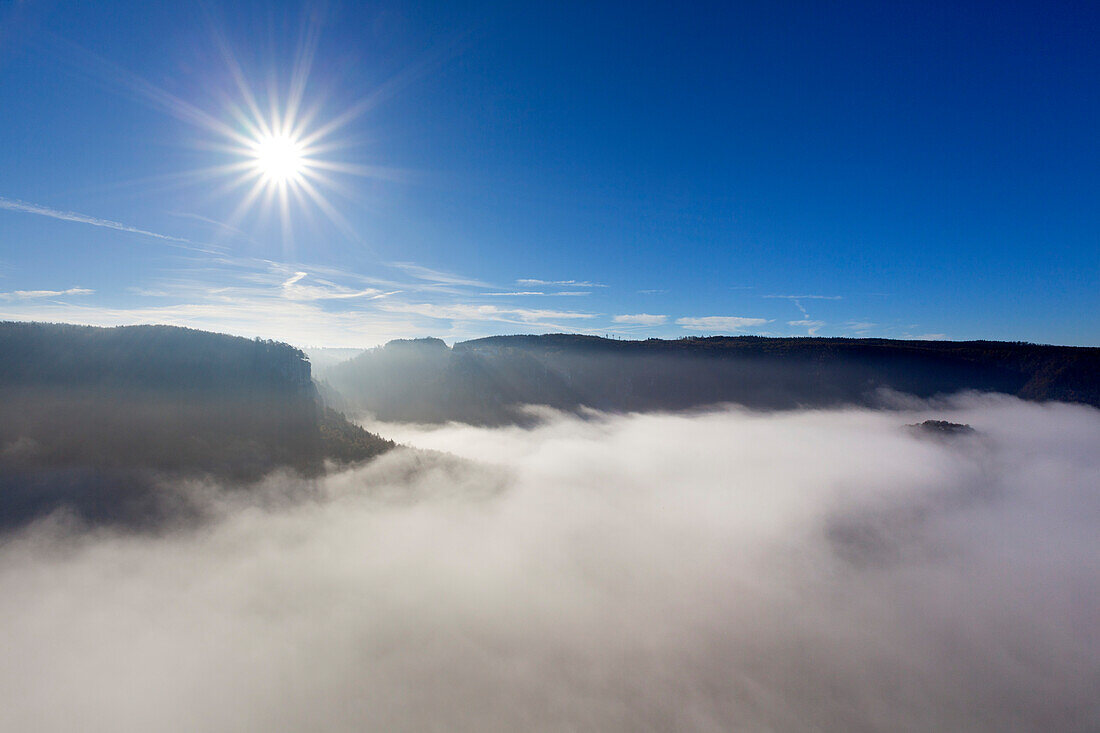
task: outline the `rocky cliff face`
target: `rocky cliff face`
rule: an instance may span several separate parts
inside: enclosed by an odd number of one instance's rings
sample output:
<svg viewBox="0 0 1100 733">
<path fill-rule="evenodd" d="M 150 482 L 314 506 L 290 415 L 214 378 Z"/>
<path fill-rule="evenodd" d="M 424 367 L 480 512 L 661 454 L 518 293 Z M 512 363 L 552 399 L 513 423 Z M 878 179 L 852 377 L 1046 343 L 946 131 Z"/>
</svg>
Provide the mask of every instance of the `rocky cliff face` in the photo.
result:
<svg viewBox="0 0 1100 733">
<path fill-rule="evenodd" d="M 284 344 L 163 326 L 140 326 L 109 329 L 48 324 L 0 323 L 0 498 L 0 527 L 68 503 L 84 515 L 112 515 L 124 502 L 136 503 L 135 515 L 150 515 L 146 503 L 164 477 L 199 477 L 239 484 L 252 482 L 279 468 L 311 476 L 324 470 L 325 460 L 362 461 L 390 448 L 393 444 L 347 423 L 341 414 L 321 408 L 308 363 L 301 351 Z"/>
</svg>

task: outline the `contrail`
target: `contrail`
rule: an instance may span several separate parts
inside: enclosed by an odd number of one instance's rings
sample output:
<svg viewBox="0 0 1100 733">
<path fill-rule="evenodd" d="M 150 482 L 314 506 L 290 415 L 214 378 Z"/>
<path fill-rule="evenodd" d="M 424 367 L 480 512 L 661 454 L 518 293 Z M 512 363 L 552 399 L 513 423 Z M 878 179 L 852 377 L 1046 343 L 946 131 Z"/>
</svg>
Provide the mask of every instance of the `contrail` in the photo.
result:
<svg viewBox="0 0 1100 733">
<path fill-rule="evenodd" d="M 43 206 L 18 200 L 0 197 L 0 209 L 35 214 L 61 220 L 82 223 L 146 236 L 170 242 L 194 245 L 195 243 L 188 239 L 158 233 L 134 227 L 118 222 L 69 211 L 58 210 Z M 200 249 L 200 251 L 208 251 L 188 245 L 187 249 Z"/>
<path fill-rule="evenodd" d="M 780 299 L 784 299 L 791 300 L 801 313 L 804 318 L 808 318 L 809 314 L 801 302 L 803 300 L 840 300 L 842 296 L 814 295 L 776 295 L 764 295 L 763 298 Z"/>
</svg>

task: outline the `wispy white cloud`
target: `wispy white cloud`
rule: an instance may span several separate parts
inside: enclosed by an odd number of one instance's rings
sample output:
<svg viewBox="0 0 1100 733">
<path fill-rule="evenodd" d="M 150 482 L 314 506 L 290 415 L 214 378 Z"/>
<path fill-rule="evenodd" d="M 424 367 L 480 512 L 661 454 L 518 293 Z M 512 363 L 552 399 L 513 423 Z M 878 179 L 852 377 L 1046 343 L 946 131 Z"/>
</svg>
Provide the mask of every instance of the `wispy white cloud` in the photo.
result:
<svg viewBox="0 0 1100 733">
<path fill-rule="evenodd" d="M 667 315 L 661 315 L 642 313 L 637 314 L 629 314 L 615 315 L 612 319 L 615 323 L 648 326 L 654 326 L 664 324 L 667 320 Z"/>
<path fill-rule="evenodd" d="M 515 291 L 511 292 L 487 292 L 482 294 L 488 296 L 524 296 L 547 297 L 577 297 L 590 295 L 592 291 L 560 291 L 556 292 L 534 291 Z"/>
<path fill-rule="evenodd" d="M 50 303 L 32 307 L 11 302 L 0 308 L 0 319 L 69 321 L 94 325 L 117 325 L 125 323 L 166 323 L 314 345 L 361 347 L 376 345 L 392 338 L 434 335 L 453 340 L 490 335 L 504 330 L 588 332 L 583 326 L 601 315 L 564 309 L 541 309 L 475 301 L 479 295 L 464 288 L 457 294 L 450 289 L 380 280 L 329 266 L 225 256 L 203 260 L 175 268 L 169 276 L 148 281 L 129 292 L 150 299 L 144 304 L 128 307 Z"/>
<path fill-rule="evenodd" d="M 669 292 L 665 289 L 645 289 L 636 291 L 638 294 L 649 295 L 661 294 Z"/>
<path fill-rule="evenodd" d="M 225 292 L 186 302 L 146 307 L 113 307 L 39 300 L 16 302 L 0 306 L 0 320 L 23 320 L 61 322 L 102 326 L 141 324 L 177 325 L 250 337 L 256 336 L 299 344 L 321 343 L 327 346 L 361 348 L 377 345 L 394 338 L 435 334 L 438 330 L 427 330 L 414 319 L 362 309 L 328 310 L 317 301 L 302 301 L 253 293 Z"/>
<path fill-rule="evenodd" d="M 817 334 L 818 330 L 827 324 L 823 321 L 817 320 L 802 319 L 804 320 L 798 320 L 788 321 L 788 325 L 798 327 L 806 328 L 808 334 L 812 336 Z"/>
<path fill-rule="evenodd" d="M 404 292 L 399 289 L 385 291 L 377 287 L 353 287 L 335 282 L 332 278 L 351 280 L 361 285 L 363 281 L 351 273 L 346 273 L 330 268 L 317 268 L 310 266 L 294 266 L 262 260 L 249 260 L 245 258 L 225 258 L 221 262 L 226 269 L 219 276 L 229 284 L 222 287 L 211 288 L 200 280 L 176 279 L 167 283 L 176 295 L 192 298 L 202 293 L 224 298 L 250 297 L 256 295 L 302 301 L 347 300 L 357 299 L 374 300 Z M 328 277 L 319 277 L 322 272 Z"/>
<path fill-rule="evenodd" d="M 92 300 L 0 297 L 0 320 L 24 320 L 65 322 L 103 326 L 135 324 L 159 324 L 178 325 L 251 337 L 271 338 L 292 343 L 361 348 L 377 345 L 393 338 L 432 335 L 452 336 L 451 330 L 411 315 L 379 311 L 377 304 L 400 291 L 362 290 L 363 277 L 336 269 L 248 258 L 218 257 L 196 261 L 184 260 L 168 277 L 154 278 L 127 292 L 144 300 L 124 304 L 98 295 Z M 314 276 L 323 271 L 331 280 Z M 476 332 L 465 337 L 487 335 Z"/>
<path fill-rule="evenodd" d="M 733 316 L 707 316 L 703 317 L 685 317 L 676 319 L 676 324 L 691 330 L 724 331 L 738 331 L 769 323 L 771 319 Z"/>
<path fill-rule="evenodd" d="M 371 288 L 360 290 L 353 290 L 330 284 L 322 284 L 320 285 L 293 285 L 284 288 L 285 296 L 290 299 L 307 301 L 316 300 L 331 300 L 358 299 L 375 300 L 391 296 L 403 291 L 382 291 Z"/>
<path fill-rule="evenodd" d="M 528 278 L 515 280 L 517 285 L 531 286 L 568 287 L 601 288 L 608 287 L 607 285 L 595 282 L 579 280 L 547 280 Z"/>
<path fill-rule="evenodd" d="M 761 296 L 765 298 L 790 300 L 802 314 L 803 318 L 808 318 L 808 313 L 801 301 L 806 300 L 840 300 L 842 296 L 816 295 L 780 295 L 772 294 Z"/>
<path fill-rule="evenodd" d="M 411 262 L 391 262 L 387 264 L 404 272 L 410 276 L 419 280 L 448 285 L 458 285 L 479 288 L 493 288 L 490 284 L 471 278 L 425 267 Z"/>
<path fill-rule="evenodd" d="M 595 314 L 571 311 L 563 311 L 543 309 L 509 308 L 486 304 L 473 304 L 457 303 L 445 304 L 392 302 L 381 305 L 381 309 L 390 312 L 411 313 L 437 319 L 468 321 L 489 321 L 533 323 L 540 323 L 551 321 L 595 318 Z"/>
<path fill-rule="evenodd" d="M 76 287 L 63 290 L 18 290 L 10 292 L 0 293 L 0 298 L 7 300 L 20 299 L 18 300 L 47 298 L 74 295 L 90 295 L 94 293 L 94 290 L 83 288 Z"/>
<path fill-rule="evenodd" d="M 167 212 L 170 216 L 197 221 L 210 226 L 222 232 L 246 239 L 251 240 L 242 230 L 228 223 L 197 214 L 188 212 Z"/>
<path fill-rule="evenodd" d="M 414 276 L 384 279 L 329 266 L 218 254 L 200 258 L 182 257 L 168 272 L 125 289 L 126 301 L 98 292 L 90 299 L 74 297 L 94 294 L 82 288 L 51 291 L 14 291 L 0 296 L 0 319 L 63 321 L 107 326 L 134 323 L 163 323 L 306 344 L 356 348 L 370 347 L 398 337 L 437 336 L 451 341 L 503 333 L 579 332 L 586 333 L 624 332 L 667 325 L 674 317 L 643 312 L 612 315 L 583 309 L 530 307 L 533 303 L 520 299 L 530 292 L 560 294 L 584 290 L 516 290 L 517 300 L 487 296 L 500 291 L 440 284 L 478 281 L 405 263 L 401 270 Z M 675 323 L 686 329 L 735 332 L 769 323 L 769 319 L 732 316 L 681 318 Z"/>
<path fill-rule="evenodd" d="M 760 297 L 776 299 L 803 300 L 841 300 L 843 296 L 833 295 L 786 295 L 768 294 Z"/>
<path fill-rule="evenodd" d="M 311 277 L 308 285 L 302 283 L 310 274 L 304 271 L 297 271 L 283 282 L 281 286 L 286 297 L 296 300 L 356 299 L 354 298 L 377 299 L 400 293 L 400 290 L 385 292 L 375 288 L 353 289 L 322 278 Z"/>
<path fill-rule="evenodd" d="M 0 209 L 38 215 L 64 221 L 86 224 L 149 237 L 179 245 L 188 245 L 187 249 L 198 249 L 202 251 L 213 251 L 197 247 L 195 243 L 185 238 L 162 234 L 130 226 L 119 222 L 69 211 L 55 209 L 18 200 L 0 197 Z"/>
</svg>

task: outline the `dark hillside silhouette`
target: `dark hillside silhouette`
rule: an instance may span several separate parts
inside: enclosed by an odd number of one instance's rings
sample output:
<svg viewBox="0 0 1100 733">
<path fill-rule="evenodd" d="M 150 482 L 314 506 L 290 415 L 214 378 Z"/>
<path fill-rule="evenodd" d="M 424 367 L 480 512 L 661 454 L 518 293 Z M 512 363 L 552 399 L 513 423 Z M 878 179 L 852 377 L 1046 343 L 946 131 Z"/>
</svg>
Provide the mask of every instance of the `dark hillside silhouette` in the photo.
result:
<svg viewBox="0 0 1100 733">
<path fill-rule="evenodd" d="M 430 422 L 452 420 L 491 424 L 524 421 L 517 405 L 540 404 L 571 411 L 583 406 L 612 411 L 678 410 L 730 402 L 761 410 L 877 404 L 883 388 L 923 397 L 973 390 L 1008 394 L 1031 400 L 1059 400 L 1100 406 L 1100 349 L 997 342 L 898 341 L 879 339 L 723 337 L 625 341 L 578 335 L 557 334 L 541 336 L 499 336 L 458 343 L 450 350 L 439 340 L 395 341 L 336 366 L 326 373 L 327 382 L 345 399 L 348 409 L 368 410 L 382 419 Z"/>
<path fill-rule="evenodd" d="M 310 476 L 322 472 L 326 459 L 352 463 L 386 451 L 393 444 L 347 422 L 339 413 L 322 406 L 310 375 L 310 366 L 301 351 L 284 344 L 164 326 L 135 326 L 110 329 L 37 323 L 1 323 L 0 340 L 0 524 L 13 524 L 65 504 L 90 519 L 156 519 L 156 507 L 172 500 L 154 487 L 169 477 L 209 477 L 234 484 L 252 482 L 279 468 Z"/>
</svg>

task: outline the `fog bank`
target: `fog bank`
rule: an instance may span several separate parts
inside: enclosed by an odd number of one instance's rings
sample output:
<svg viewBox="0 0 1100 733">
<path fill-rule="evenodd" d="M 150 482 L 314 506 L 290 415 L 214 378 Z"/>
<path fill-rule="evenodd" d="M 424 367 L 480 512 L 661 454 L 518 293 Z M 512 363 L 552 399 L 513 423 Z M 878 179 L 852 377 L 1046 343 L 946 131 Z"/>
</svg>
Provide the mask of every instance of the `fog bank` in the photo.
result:
<svg viewBox="0 0 1100 733">
<path fill-rule="evenodd" d="M 409 445 L 452 453 L 470 462 L 395 450 L 365 467 L 307 484 L 276 476 L 263 487 L 264 502 L 218 503 L 209 525 L 155 536 L 79 528 L 58 515 L 0 541 L 0 730 L 750 731 L 1097 730 L 1100 720 L 1100 410 L 973 397 L 898 411 L 845 410 L 763 414 L 731 410 L 692 415 L 569 416 L 550 414 L 537 429 L 366 425 Z M 902 427 L 931 417 L 969 423 L 974 436 L 922 437 Z"/>
</svg>

